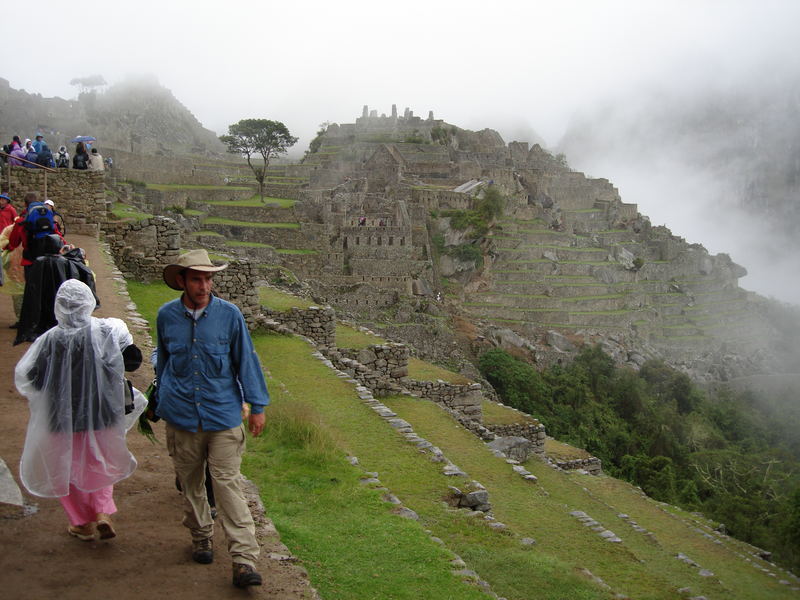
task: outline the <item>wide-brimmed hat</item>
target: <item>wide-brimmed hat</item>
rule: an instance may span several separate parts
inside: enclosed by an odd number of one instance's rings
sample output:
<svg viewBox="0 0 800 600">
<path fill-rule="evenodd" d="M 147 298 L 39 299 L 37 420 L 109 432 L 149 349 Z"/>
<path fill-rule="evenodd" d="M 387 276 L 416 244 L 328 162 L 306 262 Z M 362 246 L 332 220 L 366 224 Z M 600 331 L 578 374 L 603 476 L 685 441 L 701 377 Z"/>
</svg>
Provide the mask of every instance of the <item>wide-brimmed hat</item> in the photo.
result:
<svg viewBox="0 0 800 600">
<path fill-rule="evenodd" d="M 204 272 L 216 272 L 227 268 L 228 264 L 224 264 L 220 266 L 216 266 L 212 263 L 206 250 L 202 249 L 198 249 L 187 252 L 179 257 L 176 263 L 167 265 L 163 271 L 163 278 L 166 284 L 171 288 L 177 290 L 183 290 L 183 287 L 179 286 L 177 282 L 177 275 L 187 269 L 191 269 Z"/>
</svg>

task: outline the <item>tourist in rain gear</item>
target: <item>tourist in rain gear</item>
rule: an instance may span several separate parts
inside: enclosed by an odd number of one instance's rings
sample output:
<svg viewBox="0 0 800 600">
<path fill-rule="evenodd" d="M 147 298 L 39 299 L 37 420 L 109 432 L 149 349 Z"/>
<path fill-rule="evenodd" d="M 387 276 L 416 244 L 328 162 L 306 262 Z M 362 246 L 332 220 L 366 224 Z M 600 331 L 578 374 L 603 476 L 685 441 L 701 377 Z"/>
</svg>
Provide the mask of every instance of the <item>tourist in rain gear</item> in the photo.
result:
<svg viewBox="0 0 800 600">
<path fill-rule="evenodd" d="M 38 152 L 37 163 L 42 166 L 53 168 L 55 167 L 55 162 L 51 151 L 46 143 L 40 144 L 41 150 Z"/>
<path fill-rule="evenodd" d="M 15 208 L 11 203 L 11 198 L 6 194 L 0 194 L 0 231 L 13 224 L 18 215 Z"/>
<path fill-rule="evenodd" d="M 19 146 L 14 149 L 11 152 L 8 159 L 8 164 L 11 166 L 21 166 L 25 163 L 18 159 L 25 159 L 27 156 L 27 152 L 24 147 Z"/>
<path fill-rule="evenodd" d="M 44 239 L 43 250 L 44 254 L 33 261 L 26 273 L 26 283 L 14 345 L 35 340 L 57 323 L 57 316 L 54 310 L 55 299 L 62 283 L 75 278 L 87 285 L 94 295 L 96 304 L 99 305 L 95 290 L 94 274 L 85 263 L 83 250 L 79 248 L 64 247 L 63 239 L 55 233 Z"/>
<path fill-rule="evenodd" d="M 38 168 L 37 163 L 38 158 L 38 154 L 32 145 L 27 145 L 27 153 L 24 158 L 29 162 L 22 163 L 24 167 L 31 168 Z"/>
<path fill-rule="evenodd" d="M 125 370 L 135 370 L 141 362 L 141 354 L 123 320 L 111 318 L 101 319 L 90 316 L 95 307 L 94 295 L 86 285 L 76 280 L 68 280 L 59 288 L 55 307 L 58 325 L 45 333 L 31 346 L 15 368 L 15 387 L 29 400 L 30 416 L 20 467 L 21 482 L 29 492 L 40 497 L 59 498 L 69 520 L 68 533 L 82 540 L 109 539 L 116 535 L 110 516 L 116 512 L 113 496 L 113 484 L 131 475 L 138 464 L 126 446 L 125 433 L 136 421 L 146 405 L 143 395 L 133 388 L 126 394 Z"/>
<path fill-rule="evenodd" d="M 46 144 L 42 134 L 37 134 L 33 142 L 32 141 L 32 146 L 34 150 L 37 154 L 41 153 L 42 149 Z"/>
</svg>

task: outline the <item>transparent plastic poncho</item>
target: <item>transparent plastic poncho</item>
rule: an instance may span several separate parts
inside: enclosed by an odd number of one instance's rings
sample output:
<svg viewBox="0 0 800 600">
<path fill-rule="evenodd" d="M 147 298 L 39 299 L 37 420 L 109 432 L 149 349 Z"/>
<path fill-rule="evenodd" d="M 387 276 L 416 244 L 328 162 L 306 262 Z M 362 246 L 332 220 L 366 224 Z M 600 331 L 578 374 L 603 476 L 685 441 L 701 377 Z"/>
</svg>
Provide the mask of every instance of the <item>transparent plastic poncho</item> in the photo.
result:
<svg viewBox="0 0 800 600">
<path fill-rule="evenodd" d="M 121 319 L 91 317 L 96 302 L 90 288 L 80 281 L 70 279 L 60 285 L 55 300 L 55 314 L 58 324 L 37 339 L 15 367 L 16 388 L 29 400 L 30 416 L 20 468 L 21 479 L 28 492 L 41 497 L 59 497 L 68 495 L 70 484 L 86 492 L 96 491 L 131 475 L 138 464 L 126 445 L 125 435 L 146 406 L 146 399 L 134 389 L 134 410 L 125 415 L 125 383 L 122 350 L 134 341 L 125 324 Z"/>
</svg>

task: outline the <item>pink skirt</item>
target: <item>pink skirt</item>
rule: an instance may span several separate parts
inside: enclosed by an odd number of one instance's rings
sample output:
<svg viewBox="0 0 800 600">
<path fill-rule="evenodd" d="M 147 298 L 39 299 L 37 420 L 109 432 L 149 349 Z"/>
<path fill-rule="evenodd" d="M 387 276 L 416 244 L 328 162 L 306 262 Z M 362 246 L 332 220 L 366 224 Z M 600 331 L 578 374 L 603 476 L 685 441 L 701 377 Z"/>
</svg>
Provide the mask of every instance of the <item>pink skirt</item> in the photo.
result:
<svg viewBox="0 0 800 600">
<path fill-rule="evenodd" d="M 70 525 L 79 526 L 95 521 L 97 513 L 114 514 L 117 509 L 113 499 L 113 484 L 92 492 L 86 492 L 78 489 L 71 483 L 69 495 L 58 498 L 67 514 Z"/>
</svg>

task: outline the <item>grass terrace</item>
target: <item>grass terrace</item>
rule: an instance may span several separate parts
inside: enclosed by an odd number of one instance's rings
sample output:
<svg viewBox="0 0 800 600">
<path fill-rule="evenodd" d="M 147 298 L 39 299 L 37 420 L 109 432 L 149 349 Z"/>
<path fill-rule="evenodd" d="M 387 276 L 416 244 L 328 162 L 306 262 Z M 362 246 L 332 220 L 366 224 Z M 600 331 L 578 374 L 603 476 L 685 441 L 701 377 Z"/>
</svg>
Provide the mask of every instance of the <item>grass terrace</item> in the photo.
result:
<svg viewBox="0 0 800 600">
<path fill-rule="evenodd" d="M 155 215 L 148 213 L 142 212 L 135 207 L 121 202 L 115 202 L 112 206 L 111 212 L 114 217 L 119 220 L 132 221 L 138 221 L 151 218 Z"/>
<path fill-rule="evenodd" d="M 160 184 L 148 183 L 146 188 L 161 191 L 190 190 L 235 190 L 240 191 L 253 189 L 249 186 L 207 185 L 181 184 Z"/>
<path fill-rule="evenodd" d="M 313 301 L 290 294 L 271 286 L 263 286 L 258 288 L 259 298 L 261 305 L 273 310 L 281 312 L 287 311 L 291 308 L 299 308 L 304 309 L 316 305 Z"/>
<path fill-rule="evenodd" d="M 268 223 L 241 221 L 217 217 L 209 217 L 202 221 L 202 225 L 223 225 L 258 228 L 271 228 L 294 229 L 299 229 L 301 224 L 286 222 Z"/>
<path fill-rule="evenodd" d="M 217 232 L 209 230 L 201 230 L 196 232 L 189 232 L 187 235 L 194 238 L 199 237 L 204 237 L 208 236 L 224 238 L 224 236 Z"/>
<path fill-rule="evenodd" d="M 265 197 L 263 203 L 258 193 L 249 198 L 241 200 L 226 200 L 205 202 L 205 204 L 222 206 L 245 207 L 263 207 L 266 205 L 276 205 L 282 208 L 290 208 L 296 204 L 297 200 L 283 198 Z"/>
<path fill-rule="evenodd" d="M 319 253 L 316 250 L 304 249 L 288 249 L 280 248 L 275 250 L 278 254 L 289 255 L 315 255 Z"/>
<path fill-rule="evenodd" d="M 539 421 L 526 414 L 504 405 L 484 399 L 482 403 L 482 412 L 484 425 L 491 429 L 491 426 L 517 424 L 529 424 L 538 425 Z"/>
<path fill-rule="evenodd" d="M 441 380 L 456 385 L 465 385 L 473 383 L 470 379 L 441 367 L 421 360 L 415 357 L 409 357 L 409 377 L 416 380 L 423 381 L 432 381 Z"/>
<path fill-rule="evenodd" d="M 254 242 L 249 242 L 234 240 L 228 240 L 225 244 L 226 246 L 233 247 L 259 248 L 274 248 L 271 245 L 262 243 Z"/>
</svg>

